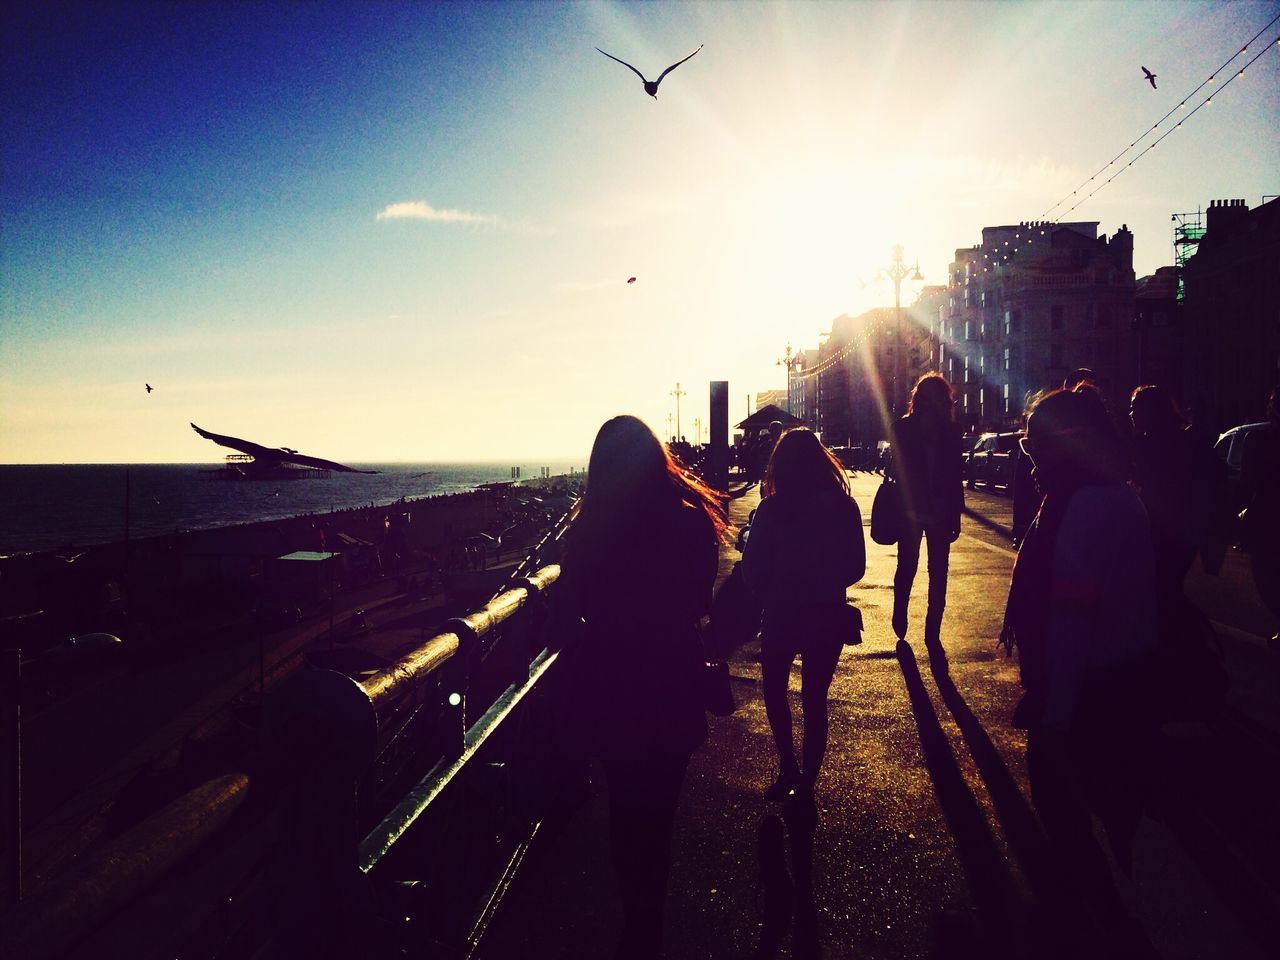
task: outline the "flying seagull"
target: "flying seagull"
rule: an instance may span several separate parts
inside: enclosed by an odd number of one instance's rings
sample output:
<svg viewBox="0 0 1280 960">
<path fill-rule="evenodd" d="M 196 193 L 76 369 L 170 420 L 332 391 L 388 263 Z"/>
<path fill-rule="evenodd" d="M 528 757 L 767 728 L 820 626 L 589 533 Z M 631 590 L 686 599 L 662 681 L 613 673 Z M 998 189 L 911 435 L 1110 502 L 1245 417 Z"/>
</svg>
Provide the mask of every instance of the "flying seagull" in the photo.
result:
<svg viewBox="0 0 1280 960">
<path fill-rule="evenodd" d="M 300 454 L 290 448 L 268 448 L 248 440 L 212 433 L 190 423 L 197 434 L 220 445 L 252 456 L 254 460 L 248 464 L 243 464 L 245 475 L 251 479 L 270 476 L 270 471 L 286 463 L 339 472 L 373 474 L 379 471 L 357 469 L 324 459 Z"/>
<path fill-rule="evenodd" d="M 635 283 L 637 278 L 633 276 L 634 277 L 630 277 L 627 281 L 628 284 L 632 284 Z"/>
<path fill-rule="evenodd" d="M 1157 75 L 1148 70 L 1145 66 L 1141 67 L 1145 75 L 1145 79 L 1149 81 L 1153 89 L 1157 89 L 1156 80 Z"/>
<path fill-rule="evenodd" d="M 153 390 L 154 388 L 148 383 L 145 384 L 146 391 L 149 395 Z"/>
<path fill-rule="evenodd" d="M 648 81 L 640 71 L 630 64 L 596 47 L 597 51 L 613 60 L 626 66 L 639 76 L 643 83 L 644 91 L 650 96 L 656 99 L 658 87 L 666 75 L 698 53 L 704 45 L 700 44 L 698 48 L 686 57 L 665 69 L 658 77 L 656 81 Z"/>
</svg>

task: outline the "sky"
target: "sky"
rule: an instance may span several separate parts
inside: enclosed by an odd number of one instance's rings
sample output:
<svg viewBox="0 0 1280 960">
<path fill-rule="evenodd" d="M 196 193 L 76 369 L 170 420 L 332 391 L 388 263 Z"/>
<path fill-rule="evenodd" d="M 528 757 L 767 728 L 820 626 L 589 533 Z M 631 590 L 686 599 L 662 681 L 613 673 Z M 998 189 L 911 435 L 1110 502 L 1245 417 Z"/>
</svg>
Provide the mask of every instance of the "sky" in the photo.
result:
<svg viewBox="0 0 1280 960">
<path fill-rule="evenodd" d="M 681 384 L 681 430 L 693 440 L 695 416 L 706 421 L 709 380 L 729 380 L 731 421 L 741 418 L 756 391 L 784 386 L 783 349 L 814 347 L 834 316 L 892 304 L 893 288 L 874 279 L 898 242 L 929 283 L 944 283 L 955 249 L 979 243 L 982 226 L 1038 219 L 1169 110 L 1280 13 L 1280 3 L 686 3 L 618 4 L 234 3 L 61 5 L 15 15 L 3 35 L 0 147 L 0 463 L 215 461 L 223 454 L 187 424 L 350 462 L 584 459 L 601 421 L 634 412 L 663 434 Z M 1280 194 L 1280 24 L 1274 24 L 1234 64 L 1266 52 L 1240 79 L 1219 73 L 1214 101 L 1069 217 L 1133 230 L 1138 275 L 1172 261 L 1170 216 L 1224 199 Z M 656 101 L 598 46 L 652 77 L 702 44 L 700 53 L 665 78 Z"/>
</svg>

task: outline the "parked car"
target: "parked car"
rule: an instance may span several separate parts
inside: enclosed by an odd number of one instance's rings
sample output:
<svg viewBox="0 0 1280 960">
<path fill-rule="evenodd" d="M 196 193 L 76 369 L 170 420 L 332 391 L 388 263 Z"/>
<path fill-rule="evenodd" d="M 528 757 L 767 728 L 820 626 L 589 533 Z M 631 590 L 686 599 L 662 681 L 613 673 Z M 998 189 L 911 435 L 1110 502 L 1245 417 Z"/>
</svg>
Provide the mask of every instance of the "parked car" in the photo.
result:
<svg viewBox="0 0 1280 960">
<path fill-rule="evenodd" d="M 1000 486 L 1009 492 L 1013 482 L 1019 433 L 986 433 L 979 436 L 965 458 L 965 474 L 968 487 L 973 490 L 980 481 L 992 489 Z"/>
<path fill-rule="evenodd" d="M 1243 509 L 1245 505 L 1240 490 L 1243 455 L 1248 433 L 1267 426 L 1267 422 L 1257 422 L 1237 426 L 1222 433 L 1215 442 L 1214 451 L 1226 465 L 1228 500 L 1233 512 Z"/>
</svg>

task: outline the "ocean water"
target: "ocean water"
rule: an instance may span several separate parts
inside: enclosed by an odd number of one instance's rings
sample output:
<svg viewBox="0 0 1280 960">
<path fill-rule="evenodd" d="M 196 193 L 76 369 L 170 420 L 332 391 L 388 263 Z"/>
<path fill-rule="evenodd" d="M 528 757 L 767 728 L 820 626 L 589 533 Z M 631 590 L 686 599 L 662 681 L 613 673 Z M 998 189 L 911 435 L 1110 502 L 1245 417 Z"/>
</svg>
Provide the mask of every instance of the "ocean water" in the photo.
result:
<svg viewBox="0 0 1280 960">
<path fill-rule="evenodd" d="M 350 464 L 357 468 L 377 470 L 376 474 L 331 473 L 325 478 L 279 481 L 230 482 L 209 477 L 221 463 L 168 465 L 0 465 L 0 555 L 86 545 L 123 539 L 125 535 L 126 473 L 128 477 L 129 537 L 135 538 L 295 516 L 369 504 L 384 505 L 395 501 L 472 490 L 479 484 L 510 479 L 512 463 L 434 463 Z M 536 464 L 520 464 L 522 479 L 536 478 L 545 465 L 555 476 L 586 464 L 550 461 Z"/>
</svg>

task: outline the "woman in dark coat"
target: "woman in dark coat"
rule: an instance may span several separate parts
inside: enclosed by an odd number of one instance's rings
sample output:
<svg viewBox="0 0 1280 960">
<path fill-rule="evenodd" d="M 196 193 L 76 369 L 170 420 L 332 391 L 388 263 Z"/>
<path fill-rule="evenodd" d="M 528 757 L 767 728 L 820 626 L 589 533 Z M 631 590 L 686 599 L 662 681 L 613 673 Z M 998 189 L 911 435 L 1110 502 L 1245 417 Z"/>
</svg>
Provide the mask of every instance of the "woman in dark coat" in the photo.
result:
<svg viewBox="0 0 1280 960">
<path fill-rule="evenodd" d="M 698 631 L 699 620 L 709 609 L 725 520 L 718 496 L 677 464 L 651 430 L 636 417 L 620 416 L 607 421 L 599 431 L 590 457 L 586 491 L 568 535 L 559 592 L 563 605 L 560 622 L 576 625 L 564 651 L 576 732 L 603 765 L 609 794 L 611 852 L 623 905 L 624 927 L 618 957 L 653 957 L 659 953 L 674 816 L 688 760 L 707 735 L 701 686 L 704 658 Z"/>
<path fill-rule="evenodd" d="M 1089 387 L 1048 394 L 1031 413 L 1023 447 L 1034 462 L 1044 501 L 1017 554 L 1001 639 L 1008 651 L 1017 648 L 1024 695 L 1013 716 L 1014 726 L 1027 730 L 1027 769 L 1033 802 L 1062 870 L 1084 896 L 1109 940 L 1108 957 L 1149 957 L 1149 947 L 1118 892 L 1106 858 L 1093 833 L 1092 816 L 1098 815 L 1116 860 L 1126 868 L 1145 797 L 1144 761 L 1155 753 L 1154 729 L 1145 692 L 1156 640 L 1156 566 L 1146 509 L 1128 483 L 1128 458 L 1100 396 Z"/>
<path fill-rule="evenodd" d="M 762 486 L 763 500 L 757 509 L 742 561 L 743 575 L 762 602 L 762 693 L 780 764 L 779 778 L 764 794 L 768 800 L 784 800 L 792 790 L 811 791 L 825 754 L 828 732 L 828 693 L 845 639 L 853 640 L 844 591 L 865 573 L 865 549 L 860 511 L 850 494 L 845 469 L 810 430 L 800 428 L 784 433 L 772 453 Z M 802 658 L 803 766 L 796 763 L 787 690 L 792 665 L 797 655 Z"/>
<path fill-rule="evenodd" d="M 896 421 L 893 439 L 893 474 L 902 485 L 903 527 L 898 543 L 898 556 L 894 582 L 893 630 L 899 639 L 905 639 L 908 628 L 908 604 L 919 561 L 921 538 L 927 539 L 928 602 L 925 626 L 925 641 L 930 650 L 940 650 L 940 631 L 946 599 L 950 544 L 959 537 L 963 497 L 962 434 L 954 416 L 954 396 L 948 381 L 938 372 L 923 374 L 914 386 L 906 415 Z"/>
</svg>

